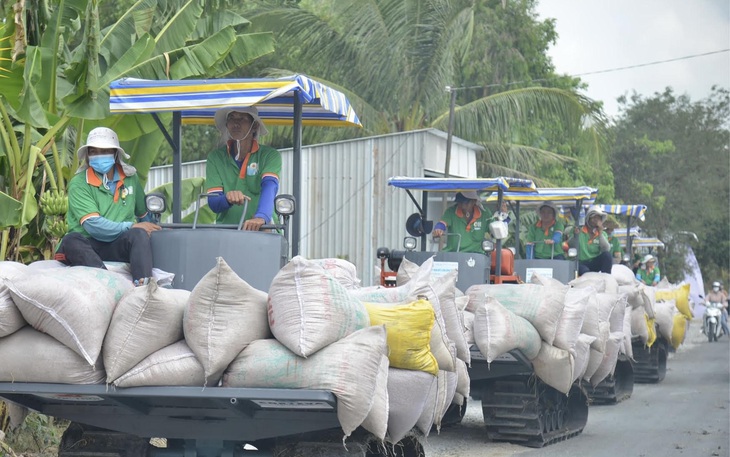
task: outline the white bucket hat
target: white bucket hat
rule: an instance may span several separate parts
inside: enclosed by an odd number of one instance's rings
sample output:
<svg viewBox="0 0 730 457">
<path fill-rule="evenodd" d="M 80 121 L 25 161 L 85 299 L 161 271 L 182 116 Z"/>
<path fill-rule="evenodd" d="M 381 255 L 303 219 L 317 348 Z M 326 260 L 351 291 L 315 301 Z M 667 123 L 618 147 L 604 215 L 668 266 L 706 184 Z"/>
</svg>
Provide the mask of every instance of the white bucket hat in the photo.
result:
<svg viewBox="0 0 730 457">
<path fill-rule="evenodd" d="M 257 108 L 250 106 L 245 107 L 240 107 L 224 108 L 220 109 L 216 112 L 214 117 L 216 126 L 221 133 L 225 135 L 227 134 L 227 118 L 230 113 L 235 112 L 248 114 L 252 116 L 253 118 L 259 125 L 258 131 L 254 138 L 257 139 L 262 136 L 265 136 L 268 132 L 267 128 L 259 116 Z"/>
<path fill-rule="evenodd" d="M 650 254 L 647 254 L 643 259 L 641 263 L 644 264 L 648 263 L 649 262 L 655 262 L 655 257 Z"/>
<path fill-rule="evenodd" d="M 88 134 L 86 144 L 80 147 L 77 151 L 77 156 L 81 162 L 85 162 L 88 156 L 88 147 L 94 147 L 102 149 L 116 149 L 119 154 L 118 158 L 129 159 L 129 156 L 120 145 L 117 134 L 111 129 L 104 127 L 98 127 L 91 130 Z"/>
<path fill-rule="evenodd" d="M 98 127 L 91 130 L 88 134 L 86 144 L 80 147 L 77 151 L 77 156 L 81 162 L 77 172 L 83 171 L 89 168 L 88 163 L 88 147 L 94 147 L 104 149 L 110 149 L 115 148 L 117 151 L 115 158 L 117 162 L 121 164 L 124 172 L 126 176 L 133 176 L 136 172 L 136 168 L 124 162 L 123 159 L 129 159 L 130 157 L 120 145 L 117 134 L 111 129 L 104 127 Z"/>
</svg>

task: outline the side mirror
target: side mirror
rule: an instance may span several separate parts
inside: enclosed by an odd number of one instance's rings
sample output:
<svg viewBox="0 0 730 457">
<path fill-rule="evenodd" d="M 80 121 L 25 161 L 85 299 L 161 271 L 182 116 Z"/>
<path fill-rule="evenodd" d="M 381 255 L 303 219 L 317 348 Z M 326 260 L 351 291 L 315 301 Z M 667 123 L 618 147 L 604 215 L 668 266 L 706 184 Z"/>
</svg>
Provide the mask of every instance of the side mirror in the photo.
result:
<svg viewBox="0 0 730 457">
<path fill-rule="evenodd" d="M 413 214 L 409 216 L 406 222 L 406 230 L 411 236 L 418 237 L 431 233 L 433 229 L 433 221 L 427 221 L 422 218 L 421 214 L 417 213 L 413 213 Z"/>
</svg>

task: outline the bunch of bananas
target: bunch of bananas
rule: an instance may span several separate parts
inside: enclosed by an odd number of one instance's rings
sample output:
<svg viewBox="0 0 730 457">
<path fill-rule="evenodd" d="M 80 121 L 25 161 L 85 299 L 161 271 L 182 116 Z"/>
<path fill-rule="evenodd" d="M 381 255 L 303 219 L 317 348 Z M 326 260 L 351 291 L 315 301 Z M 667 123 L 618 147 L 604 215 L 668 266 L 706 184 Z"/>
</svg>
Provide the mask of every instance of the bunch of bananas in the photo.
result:
<svg viewBox="0 0 730 457">
<path fill-rule="evenodd" d="M 65 215 L 68 210 L 68 197 L 65 193 L 54 190 L 47 190 L 40 196 L 40 203 L 41 211 L 47 216 L 52 216 Z"/>
<path fill-rule="evenodd" d="M 55 215 L 53 216 L 46 216 L 43 226 L 43 230 L 47 232 L 53 238 L 61 239 L 68 231 L 68 226 L 64 216 Z"/>
</svg>

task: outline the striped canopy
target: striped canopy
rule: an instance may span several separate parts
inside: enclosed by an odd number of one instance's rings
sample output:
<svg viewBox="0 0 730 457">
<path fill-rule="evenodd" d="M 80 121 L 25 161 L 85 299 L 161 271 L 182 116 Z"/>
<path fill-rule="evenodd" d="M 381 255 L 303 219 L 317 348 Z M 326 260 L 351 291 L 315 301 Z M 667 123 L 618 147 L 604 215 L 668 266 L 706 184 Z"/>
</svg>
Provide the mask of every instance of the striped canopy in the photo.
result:
<svg viewBox="0 0 730 457">
<path fill-rule="evenodd" d="M 647 207 L 644 205 L 598 205 L 604 212 L 615 215 L 637 217 L 643 221 Z"/>
<path fill-rule="evenodd" d="M 263 121 L 268 125 L 293 125 L 293 100 L 296 95 L 303 103 L 302 124 L 312 126 L 362 126 L 346 96 L 338 91 L 302 75 L 274 79 L 221 79 L 199 80 L 149 80 L 126 78 L 112 82 L 110 89 L 110 110 L 112 114 L 127 113 L 141 113 L 181 111 L 183 124 L 214 124 L 214 112 L 223 107 L 237 107 L 256 106 Z"/>
<path fill-rule="evenodd" d="M 581 201 L 585 204 L 592 204 L 597 197 L 598 189 L 587 187 L 576 187 L 574 188 L 538 188 L 531 192 L 515 192 L 511 189 L 503 194 L 504 200 L 512 202 L 518 202 L 522 205 L 533 206 L 537 206 L 545 202 L 550 202 L 558 206 L 575 206 L 576 202 Z M 492 194 L 486 201 L 497 201 L 497 196 Z"/>
<path fill-rule="evenodd" d="M 388 185 L 409 190 L 417 190 L 435 192 L 449 192 L 472 191 L 484 192 L 488 191 L 509 190 L 514 191 L 533 192 L 535 188 L 534 183 L 530 180 L 503 177 L 493 178 L 466 179 L 462 178 L 423 178 L 401 177 L 391 177 L 388 181 Z"/>
<path fill-rule="evenodd" d="M 614 230 L 613 235 L 619 239 L 626 238 L 627 234 L 627 227 L 618 227 Z M 630 236 L 635 237 L 640 237 L 642 230 L 639 226 L 634 226 L 629 229 Z"/>
<path fill-rule="evenodd" d="M 664 248 L 665 246 L 663 242 L 657 238 L 653 237 L 642 238 L 636 237 L 632 237 L 632 247 L 657 247 Z M 617 237 L 621 246 L 624 247 L 626 246 L 626 236 L 622 237 Z"/>
</svg>

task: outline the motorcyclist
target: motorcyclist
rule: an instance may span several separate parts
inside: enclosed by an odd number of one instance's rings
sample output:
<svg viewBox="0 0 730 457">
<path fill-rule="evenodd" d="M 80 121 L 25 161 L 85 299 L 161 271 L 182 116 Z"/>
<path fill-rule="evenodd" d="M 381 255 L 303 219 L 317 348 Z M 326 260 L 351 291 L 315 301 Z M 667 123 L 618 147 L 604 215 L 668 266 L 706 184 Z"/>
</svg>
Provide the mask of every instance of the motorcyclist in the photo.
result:
<svg viewBox="0 0 730 457">
<path fill-rule="evenodd" d="M 728 317 L 727 306 L 728 308 L 727 296 L 722 289 L 722 284 L 718 281 L 712 282 L 712 290 L 706 294 L 706 304 L 715 303 L 720 303 L 722 312 L 721 321 L 721 325 L 723 330 L 723 334 L 728 335 L 730 334 L 730 330 L 728 327 Z"/>
</svg>

